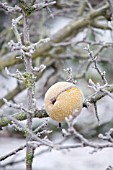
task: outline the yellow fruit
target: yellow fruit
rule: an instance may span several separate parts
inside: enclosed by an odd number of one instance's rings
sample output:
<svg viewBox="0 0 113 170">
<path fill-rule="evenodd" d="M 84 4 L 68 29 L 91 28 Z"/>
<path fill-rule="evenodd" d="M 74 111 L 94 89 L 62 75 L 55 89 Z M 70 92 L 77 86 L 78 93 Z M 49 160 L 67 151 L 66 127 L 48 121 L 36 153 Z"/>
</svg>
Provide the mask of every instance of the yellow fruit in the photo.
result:
<svg viewBox="0 0 113 170">
<path fill-rule="evenodd" d="M 45 95 L 45 99 L 44 101 L 45 105 L 45 109 L 48 115 L 53 119 L 57 121 L 61 122 L 65 121 L 65 117 L 67 117 L 68 119 L 69 115 L 75 114 L 73 115 L 77 116 L 81 111 L 83 106 L 83 101 L 84 99 L 83 94 L 79 88 L 73 84 L 68 82 L 60 82 L 56 83 L 49 88 Z"/>
</svg>

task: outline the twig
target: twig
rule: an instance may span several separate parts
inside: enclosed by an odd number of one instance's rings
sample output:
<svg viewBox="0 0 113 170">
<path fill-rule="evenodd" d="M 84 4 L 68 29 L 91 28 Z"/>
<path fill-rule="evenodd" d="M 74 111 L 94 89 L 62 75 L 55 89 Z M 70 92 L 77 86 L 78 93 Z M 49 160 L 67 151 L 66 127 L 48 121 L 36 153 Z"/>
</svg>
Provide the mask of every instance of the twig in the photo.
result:
<svg viewBox="0 0 113 170">
<path fill-rule="evenodd" d="M 20 33 L 18 32 L 17 25 L 19 22 L 23 17 L 23 15 L 21 15 L 17 18 L 12 20 L 12 27 L 16 37 L 17 38 L 17 42 L 21 44 L 22 45 Z"/>
<path fill-rule="evenodd" d="M 29 129 L 23 125 L 17 120 L 13 117 L 4 113 L 2 114 L 5 116 L 16 125 L 15 128 L 16 126 L 18 130 L 19 127 L 19 130 L 23 131 L 31 135 L 31 138 L 37 141 L 42 144 L 51 147 L 49 148 L 53 148 L 53 144 L 46 140 L 42 139 L 41 140 L 38 136 L 37 138 L 37 135 L 36 135 Z"/>
<path fill-rule="evenodd" d="M 18 109 L 25 112 L 33 115 L 35 113 L 23 107 L 23 104 L 15 104 L 7 101 L 7 99 L 3 98 L 4 102 L 9 106 L 7 107 L 11 107 L 15 109 Z"/>
<path fill-rule="evenodd" d="M 72 72 L 72 68 L 66 68 L 68 69 L 64 69 L 64 70 L 67 74 L 69 78 L 67 81 L 72 82 L 70 83 L 76 84 L 76 80 L 75 82 Z"/>
<path fill-rule="evenodd" d="M 100 126 L 100 120 L 98 114 L 96 102 L 94 102 L 95 113 L 98 121 L 98 125 Z"/>
<path fill-rule="evenodd" d="M 33 13 L 34 11 L 38 11 L 42 9 L 55 4 L 57 2 L 55 1 L 49 1 L 51 2 L 46 2 L 35 4 L 31 6 L 27 7 L 29 6 L 26 5 L 28 4 L 25 4 L 27 8 L 28 7 L 29 8 L 26 10 L 30 10 L 28 11 Z M 22 9 L 16 5 L 15 7 L 8 6 L 7 3 L 4 3 L 0 2 L 0 8 L 1 8 L 7 12 L 10 13 L 16 13 L 17 12 L 22 13 Z"/>
<path fill-rule="evenodd" d="M 107 85 L 108 83 L 105 76 L 105 72 L 106 71 L 102 72 L 101 71 L 97 64 L 97 55 L 95 58 L 93 55 L 93 51 L 90 50 L 89 45 L 84 49 L 88 52 L 88 54 L 92 60 L 93 64 L 94 62 L 94 67 L 98 72 L 101 77 L 104 84 Z"/>
<path fill-rule="evenodd" d="M 101 89 L 101 91 L 108 95 L 111 99 L 113 99 L 113 95 L 107 90 L 105 89 Z"/>
<path fill-rule="evenodd" d="M 85 138 L 84 137 L 83 135 L 76 131 L 76 129 L 74 127 L 74 122 L 73 124 L 74 116 L 72 116 L 68 119 L 66 119 L 66 122 L 68 126 L 68 129 L 67 130 L 63 129 L 63 133 L 64 135 L 69 137 L 70 136 L 74 136 L 78 139 L 80 140 L 80 144 L 76 145 L 75 144 L 75 149 L 77 147 L 83 147 L 81 146 L 85 147 L 90 146 L 88 147 L 94 148 L 94 152 L 100 150 L 101 150 L 107 147 L 113 147 L 113 141 L 107 140 L 108 142 L 102 144 L 98 143 L 91 142 L 89 141 Z M 112 129 L 109 133 L 108 131 L 108 134 L 105 135 L 109 136 L 107 135 L 112 133 Z M 66 146 L 66 148 L 64 145 L 64 148 L 68 149 L 70 146 Z M 74 145 L 70 147 L 74 148 Z M 61 145 L 60 149 L 63 148 Z"/>
<path fill-rule="evenodd" d="M 25 145 L 23 145 L 13 151 L 9 153 L 4 156 L 0 157 L 0 161 L 2 161 L 13 155 L 14 155 L 18 152 L 22 150 L 26 147 L 26 143 Z"/>
<path fill-rule="evenodd" d="M 0 165 L 0 167 L 4 168 L 5 167 L 9 165 L 10 166 L 11 164 L 11 166 L 15 164 L 17 165 L 18 164 L 24 162 L 26 158 L 22 158 L 22 159 L 15 161 L 11 161 L 7 163 L 3 164 Z M 45 149 L 44 149 L 34 155 L 36 156 L 34 157 L 42 155 L 43 153 L 50 152 L 50 150 L 51 149 L 47 148 Z"/>
<path fill-rule="evenodd" d="M 9 153 L 4 156 L 0 157 L 0 161 L 2 161 L 13 155 L 22 150 L 26 147 L 26 143 L 25 145 L 23 145 Z M 41 136 L 39 135 L 46 133 L 50 133 L 53 131 L 49 131 L 45 130 L 41 131 L 41 133 L 38 131 L 40 130 L 44 127 L 47 126 L 47 121 L 44 121 L 38 128 L 33 131 L 33 132 L 38 134 L 35 136 Z M 38 146 L 39 148 L 40 143 L 39 145 L 39 141 L 37 146 L 35 145 L 36 148 Z M 37 132 L 38 132 L 39 133 L 37 133 Z M 31 143 L 30 144 L 31 146 Z"/>
<path fill-rule="evenodd" d="M 1 8 L 7 12 L 10 13 L 20 12 L 21 13 L 22 12 L 21 8 L 16 5 L 15 7 L 8 6 L 7 3 L 4 3 L 0 2 L 0 8 Z"/>
<path fill-rule="evenodd" d="M 38 11 L 42 9 L 43 8 L 45 8 L 52 5 L 56 4 L 56 1 L 49 1 L 51 2 L 46 2 L 42 3 L 34 4 L 32 8 L 34 9 L 32 10 Z"/>
</svg>

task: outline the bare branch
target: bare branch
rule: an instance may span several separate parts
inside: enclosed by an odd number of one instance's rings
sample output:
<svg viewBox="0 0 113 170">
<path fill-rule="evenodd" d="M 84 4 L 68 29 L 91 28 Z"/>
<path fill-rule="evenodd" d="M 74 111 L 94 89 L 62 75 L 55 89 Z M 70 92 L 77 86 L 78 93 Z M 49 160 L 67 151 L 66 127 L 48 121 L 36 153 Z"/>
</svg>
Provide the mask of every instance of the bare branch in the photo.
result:
<svg viewBox="0 0 113 170">
<path fill-rule="evenodd" d="M 0 8 L 1 8 L 7 12 L 10 13 L 20 12 L 21 13 L 22 12 L 21 8 L 16 5 L 15 7 L 8 6 L 7 3 L 4 3 L 0 2 Z"/>
<path fill-rule="evenodd" d="M 102 79 L 104 84 L 107 85 L 108 83 L 105 76 L 105 71 L 103 72 L 102 73 L 98 65 L 97 64 L 97 55 L 95 58 L 93 55 L 93 51 L 90 50 L 89 45 L 87 45 L 89 46 L 84 49 L 88 52 L 88 54 L 92 60 L 93 64 L 94 62 L 94 67 L 97 71 L 98 72 Z"/>
<path fill-rule="evenodd" d="M 13 155 L 14 155 L 18 152 L 22 150 L 26 147 L 26 145 L 22 145 L 24 146 L 21 146 L 18 148 L 9 153 L 4 156 L 0 157 L 0 161 L 2 161 Z"/>
<path fill-rule="evenodd" d="M 70 83 L 76 84 L 76 80 L 75 82 L 72 72 L 72 68 L 66 68 L 68 69 L 64 69 L 64 70 L 67 74 L 69 78 L 67 81 L 72 82 Z"/>
<path fill-rule="evenodd" d="M 96 102 L 108 94 L 104 93 L 106 92 L 99 91 L 97 92 L 96 92 L 90 96 L 85 99 L 84 104 L 85 105 L 87 105 L 87 101 L 89 103 L 93 103 Z M 113 92 L 113 85 L 109 85 L 111 86 L 105 87 L 105 91 L 106 90 L 111 93 Z"/>
<path fill-rule="evenodd" d="M 99 127 L 100 125 L 100 120 L 98 115 L 97 106 L 95 102 L 94 104 L 95 112 L 98 122 Z"/>
<path fill-rule="evenodd" d="M 55 34 L 51 37 L 49 41 L 44 43 L 38 47 L 37 48 L 35 52 L 33 54 L 32 59 L 34 59 L 40 56 L 45 52 L 53 48 L 53 43 L 58 43 L 62 41 L 74 34 L 77 35 L 78 31 L 87 27 L 92 24 L 92 20 L 99 16 L 104 15 L 106 14 L 106 10 L 107 10 L 109 6 L 108 4 L 98 9 L 94 10 L 89 13 L 85 19 L 84 18 L 80 19 L 77 22 L 76 19 L 73 20 L 67 25 L 61 29 Z M 5 67 L 9 66 L 9 62 L 10 63 L 10 67 L 11 66 L 17 63 L 18 61 L 18 63 L 23 62 L 19 59 L 15 59 L 15 56 L 11 56 L 11 57 L 7 59 L 7 60 L 4 64 L 0 62 L 0 68 L 1 70 Z M 11 62 L 12 61 L 14 62 Z"/>
<path fill-rule="evenodd" d="M 26 132 L 31 135 L 32 139 L 33 139 L 44 145 L 49 146 L 51 148 L 53 148 L 53 144 L 51 143 L 47 140 L 41 139 L 35 135 L 32 131 L 23 125 L 17 120 L 13 117 L 4 113 L 2 114 L 5 116 L 17 126 L 17 130 L 19 128 L 21 130 L 25 132 Z"/>
<path fill-rule="evenodd" d="M 3 98 L 4 102 L 6 103 L 8 107 L 11 107 L 15 109 L 18 109 L 27 113 L 31 114 L 35 113 L 31 111 L 25 108 L 24 109 L 23 103 L 19 104 L 14 104 L 10 102 L 7 101 L 7 99 Z"/>
<path fill-rule="evenodd" d="M 43 8 L 45 8 L 52 5 L 56 4 L 56 1 L 49 1 L 51 2 L 46 2 L 42 3 L 34 4 L 32 7 L 33 10 L 38 11 L 42 9 Z"/>
</svg>

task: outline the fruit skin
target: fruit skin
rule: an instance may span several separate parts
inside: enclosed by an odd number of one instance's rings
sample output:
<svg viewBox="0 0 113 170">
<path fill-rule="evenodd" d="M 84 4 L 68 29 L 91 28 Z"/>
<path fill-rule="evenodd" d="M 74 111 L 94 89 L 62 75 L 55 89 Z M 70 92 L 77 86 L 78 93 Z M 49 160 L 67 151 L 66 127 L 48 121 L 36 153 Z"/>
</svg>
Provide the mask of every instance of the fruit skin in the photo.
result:
<svg viewBox="0 0 113 170">
<path fill-rule="evenodd" d="M 45 105 L 45 109 L 48 115 L 53 119 L 59 122 L 61 122 L 65 121 L 65 117 L 70 117 L 68 116 L 74 114 L 76 117 L 81 111 L 83 106 L 83 102 L 84 98 L 83 94 L 79 88 L 73 84 L 68 82 L 57 82 L 49 88 L 45 95 L 44 103 Z"/>
</svg>

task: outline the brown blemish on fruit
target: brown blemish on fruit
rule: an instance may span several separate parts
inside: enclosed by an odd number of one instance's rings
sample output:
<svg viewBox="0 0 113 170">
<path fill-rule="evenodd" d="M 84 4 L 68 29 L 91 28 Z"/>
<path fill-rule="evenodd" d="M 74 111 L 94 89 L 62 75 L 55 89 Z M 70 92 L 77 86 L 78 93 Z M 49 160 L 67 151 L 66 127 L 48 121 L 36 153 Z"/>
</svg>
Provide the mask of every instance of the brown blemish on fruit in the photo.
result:
<svg viewBox="0 0 113 170">
<path fill-rule="evenodd" d="M 53 103 L 53 106 L 56 101 L 59 95 L 66 91 L 70 90 L 71 89 L 76 87 L 73 86 L 69 86 L 71 87 L 66 88 L 57 94 L 57 96 L 52 98 L 51 101 L 52 105 Z"/>
<path fill-rule="evenodd" d="M 52 104 L 54 105 L 55 101 L 56 103 L 56 98 L 55 97 L 51 99 Z"/>
</svg>

